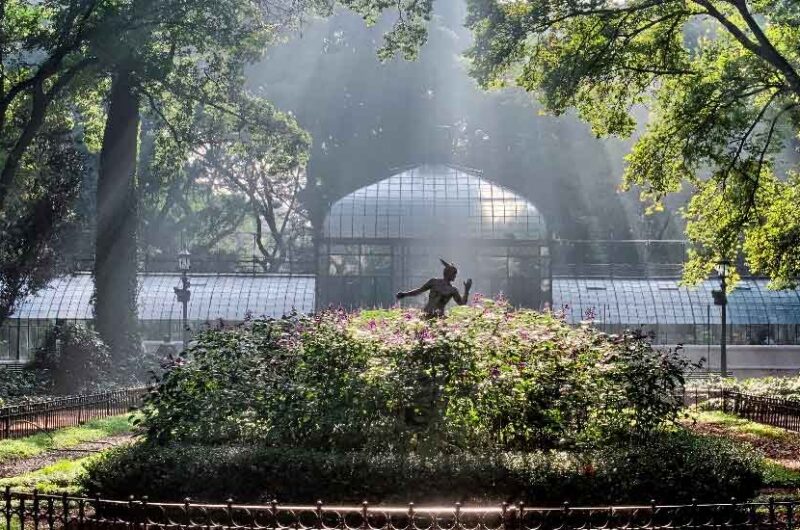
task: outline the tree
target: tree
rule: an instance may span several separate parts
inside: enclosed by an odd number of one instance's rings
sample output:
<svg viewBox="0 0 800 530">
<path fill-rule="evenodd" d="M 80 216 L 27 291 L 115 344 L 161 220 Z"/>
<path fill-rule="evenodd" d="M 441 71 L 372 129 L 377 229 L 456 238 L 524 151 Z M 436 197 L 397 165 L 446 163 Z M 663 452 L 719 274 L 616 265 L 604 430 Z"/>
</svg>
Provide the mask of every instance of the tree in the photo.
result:
<svg viewBox="0 0 800 530">
<path fill-rule="evenodd" d="M 144 172 L 150 176 L 149 188 L 154 194 L 152 202 L 158 210 L 149 216 L 153 224 L 148 230 L 153 241 L 152 251 L 161 252 L 159 245 L 174 246 L 175 235 L 160 233 L 167 224 L 180 229 L 191 245 L 193 254 L 207 252 L 225 237 L 245 228 L 252 228 L 255 236 L 254 244 L 260 256 L 257 260 L 264 271 L 278 272 L 296 251 L 306 231 L 307 217 L 299 196 L 305 185 L 305 171 L 310 139 L 290 115 L 277 111 L 268 101 L 243 93 L 231 107 L 236 113 L 222 112 L 214 108 L 198 105 L 189 128 L 173 123 L 167 108 L 160 107 L 147 167 Z"/>
<path fill-rule="evenodd" d="M 91 168 L 92 132 L 96 122 L 87 105 L 94 93 L 86 87 L 96 60 L 85 53 L 87 42 L 98 29 L 98 0 L 37 2 L 18 0 L 0 1 L 0 322 L 11 314 L 17 302 L 46 283 L 58 264 L 59 237 L 73 212 L 72 207 L 84 176 Z"/>
<path fill-rule="evenodd" d="M 104 34 L 93 43 L 110 79 L 107 116 L 98 176 L 95 272 L 95 325 L 119 360 L 126 360 L 132 348 L 138 350 L 136 308 L 136 292 L 138 201 L 136 185 L 140 107 L 144 101 L 155 112 L 160 112 L 163 101 L 170 100 L 177 108 L 178 117 L 185 123 L 190 122 L 195 105 L 202 104 L 236 116 L 235 102 L 239 97 L 244 65 L 258 57 L 278 29 L 293 22 L 306 7 L 302 3 L 261 0 L 195 1 L 133 0 L 117 4 L 117 11 L 110 16 L 119 32 L 115 35 Z"/>
<path fill-rule="evenodd" d="M 468 55 L 472 62 L 472 73 L 485 88 L 513 83 L 537 94 L 546 111 L 559 115 L 574 107 L 597 135 L 632 136 L 637 125 L 631 111 L 642 104 L 651 110 L 646 129 L 636 142 L 623 177 L 623 187 L 640 186 L 644 197 L 658 210 L 662 198 L 688 184 L 694 193 L 686 209 L 688 236 L 694 244 L 685 268 L 687 280 L 696 281 L 706 276 L 719 259 L 732 259 L 742 250 L 752 271 L 770 275 L 775 286 L 791 285 L 800 270 L 800 214 L 793 206 L 800 191 L 800 177 L 795 167 L 780 168 L 780 154 L 800 128 L 800 5 L 791 0 L 469 0 L 467 23 L 476 39 Z M 399 15 L 416 28 L 387 37 L 384 53 L 413 51 L 431 8 L 430 2 L 407 2 Z M 389 7 L 377 0 L 368 2 L 376 10 Z M 395 38 L 413 35 L 399 44 Z"/>
<path fill-rule="evenodd" d="M 296 249 L 307 231 L 308 218 L 299 197 L 306 184 L 305 169 L 310 141 L 307 134 L 302 131 L 293 118 L 276 111 L 267 101 L 257 98 L 245 98 L 241 103 L 240 119 L 233 121 L 225 115 L 205 115 L 201 125 L 206 132 L 204 142 L 194 150 L 193 164 L 199 176 L 220 191 L 242 197 L 248 212 L 248 218 L 255 230 L 255 243 L 260 256 L 257 260 L 265 272 L 279 272 Z"/>
</svg>

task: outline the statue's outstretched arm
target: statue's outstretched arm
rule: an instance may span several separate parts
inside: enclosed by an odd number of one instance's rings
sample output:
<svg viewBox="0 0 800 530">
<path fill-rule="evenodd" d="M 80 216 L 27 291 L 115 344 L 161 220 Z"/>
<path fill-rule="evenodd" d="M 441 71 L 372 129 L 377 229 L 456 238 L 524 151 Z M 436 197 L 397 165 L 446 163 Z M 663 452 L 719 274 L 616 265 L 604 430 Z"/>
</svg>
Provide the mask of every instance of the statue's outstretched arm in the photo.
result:
<svg viewBox="0 0 800 530">
<path fill-rule="evenodd" d="M 468 302 L 469 294 L 472 284 L 472 279 L 468 279 L 464 284 L 464 293 L 463 298 L 457 290 L 454 295 L 454 301 L 459 305 L 466 305 Z"/>
<path fill-rule="evenodd" d="M 427 282 L 420 287 L 406 292 L 401 291 L 396 294 L 396 297 L 399 299 L 410 296 L 416 296 L 423 293 L 431 288 L 431 284 L 432 280 L 428 280 Z"/>
</svg>

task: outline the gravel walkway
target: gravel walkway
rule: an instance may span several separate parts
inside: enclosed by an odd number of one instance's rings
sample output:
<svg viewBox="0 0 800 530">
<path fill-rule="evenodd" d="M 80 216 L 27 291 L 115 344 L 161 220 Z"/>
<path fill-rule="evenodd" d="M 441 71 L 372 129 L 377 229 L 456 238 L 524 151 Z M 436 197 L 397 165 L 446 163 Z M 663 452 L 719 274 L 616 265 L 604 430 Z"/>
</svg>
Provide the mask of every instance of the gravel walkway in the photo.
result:
<svg viewBox="0 0 800 530">
<path fill-rule="evenodd" d="M 60 460 L 67 459 L 74 460 L 86 457 L 96 453 L 131 441 L 135 437 L 131 434 L 123 434 L 89 442 L 85 442 L 67 449 L 57 449 L 46 451 L 33 457 L 10 461 L 0 464 L 0 478 L 17 476 L 46 467 Z"/>
</svg>

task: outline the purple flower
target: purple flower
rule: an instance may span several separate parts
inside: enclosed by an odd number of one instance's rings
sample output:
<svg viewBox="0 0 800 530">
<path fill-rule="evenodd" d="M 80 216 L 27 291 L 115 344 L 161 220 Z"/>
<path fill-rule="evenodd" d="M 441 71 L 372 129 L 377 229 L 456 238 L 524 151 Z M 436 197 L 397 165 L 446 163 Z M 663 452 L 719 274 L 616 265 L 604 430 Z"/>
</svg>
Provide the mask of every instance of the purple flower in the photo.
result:
<svg viewBox="0 0 800 530">
<path fill-rule="evenodd" d="M 421 341 L 428 342 L 432 341 L 434 337 L 430 330 L 427 327 L 417 332 L 417 336 Z"/>
</svg>

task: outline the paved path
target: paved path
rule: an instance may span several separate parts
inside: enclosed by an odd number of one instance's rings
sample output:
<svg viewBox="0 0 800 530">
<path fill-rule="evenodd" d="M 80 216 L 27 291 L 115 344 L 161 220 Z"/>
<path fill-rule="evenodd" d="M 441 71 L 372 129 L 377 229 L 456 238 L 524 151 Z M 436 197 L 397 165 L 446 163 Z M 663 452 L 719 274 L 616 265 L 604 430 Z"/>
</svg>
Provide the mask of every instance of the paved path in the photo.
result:
<svg viewBox="0 0 800 530">
<path fill-rule="evenodd" d="M 67 449 L 52 449 L 30 458 L 18 459 L 0 463 L 0 478 L 16 476 L 43 468 L 63 459 L 76 460 L 121 444 L 127 443 L 133 439 L 132 433 L 108 437 L 90 442 L 85 442 Z"/>
</svg>

